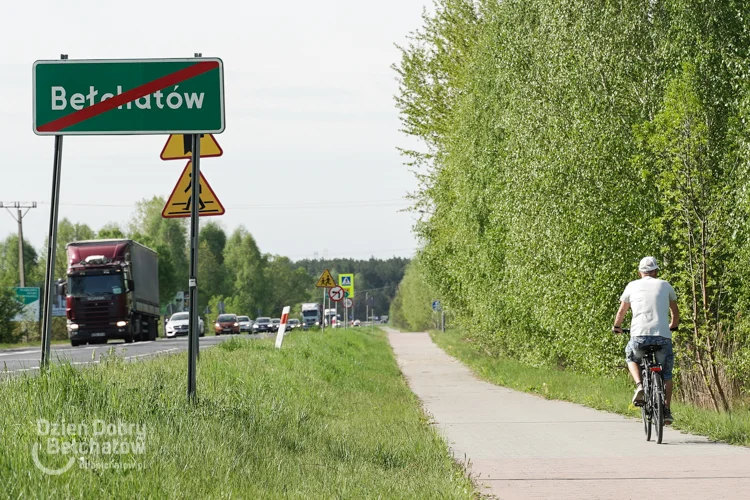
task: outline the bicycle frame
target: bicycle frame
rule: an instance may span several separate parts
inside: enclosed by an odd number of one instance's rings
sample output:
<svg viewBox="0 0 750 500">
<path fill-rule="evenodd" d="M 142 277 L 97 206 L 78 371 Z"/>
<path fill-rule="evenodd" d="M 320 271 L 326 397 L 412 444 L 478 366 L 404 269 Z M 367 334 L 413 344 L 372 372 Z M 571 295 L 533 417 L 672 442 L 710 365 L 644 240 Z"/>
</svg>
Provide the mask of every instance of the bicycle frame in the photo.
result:
<svg viewBox="0 0 750 500">
<path fill-rule="evenodd" d="M 651 432 L 651 424 L 653 423 L 657 433 L 657 443 L 661 443 L 663 434 L 664 418 L 665 396 L 663 380 L 656 376 L 657 372 L 660 376 L 663 368 L 655 359 L 655 352 L 648 352 L 643 355 L 640 363 L 641 371 L 641 376 L 644 392 L 644 402 L 640 405 L 642 409 L 647 440 L 650 440 Z M 658 379 L 662 383 L 657 383 Z"/>
</svg>

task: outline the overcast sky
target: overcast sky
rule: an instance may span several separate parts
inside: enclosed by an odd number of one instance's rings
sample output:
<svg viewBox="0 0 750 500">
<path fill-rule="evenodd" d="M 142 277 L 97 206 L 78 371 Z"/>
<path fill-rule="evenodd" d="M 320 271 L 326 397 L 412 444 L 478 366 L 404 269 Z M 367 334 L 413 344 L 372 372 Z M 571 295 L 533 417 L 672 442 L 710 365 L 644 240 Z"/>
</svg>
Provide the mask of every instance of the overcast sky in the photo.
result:
<svg viewBox="0 0 750 500">
<path fill-rule="evenodd" d="M 32 65 L 35 60 L 56 59 L 64 52 L 72 59 L 190 57 L 195 52 L 224 59 L 227 131 L 217 137 L 225 156 L 203 160 L 200 168 L 228 212 L 216 218 L 228 232 L 242 224 L 254 235 L 262 251 L 298 259 L 325 255 L 357 258 L 411 256 L 417 244 L 411 232 L 414 216 L 398 211 L 409 205 L 403 196 L 417 186 L 413 176 L 406 168 L 395 147 L 414 147 L 416 143 L 399 132 L 400 125 L 393 98 L 398 88 L 391 65 L 400 59 L 394 44 L 403 44 L 408 33 L 419 27 L 426 0 L 335 0 L 266 2 L 227 0 L 166 2 L 137 0 L 113 3 L 88 0 L 5 2 L 0 35 L 0 140 L 3 146 L 0 201 L 36 201 L 40 204 L 23 219 L 26 240 L 40 249 L 48 232 L 54 138 L 36 136 L 32 131 Z M 111 221 L 126 226 L 136 201 L 156 195 L 168 197 L 183 168 L 183 162 L 158 159 L 167 136 L 69 136 L 64 139 L 60 216 L 98 228 Z M 17 224 L 4 210 L 0 215 L 0 239 L 16 232 Z M 347 182 L 333 182 L 346 176 Z"/>
</svg>

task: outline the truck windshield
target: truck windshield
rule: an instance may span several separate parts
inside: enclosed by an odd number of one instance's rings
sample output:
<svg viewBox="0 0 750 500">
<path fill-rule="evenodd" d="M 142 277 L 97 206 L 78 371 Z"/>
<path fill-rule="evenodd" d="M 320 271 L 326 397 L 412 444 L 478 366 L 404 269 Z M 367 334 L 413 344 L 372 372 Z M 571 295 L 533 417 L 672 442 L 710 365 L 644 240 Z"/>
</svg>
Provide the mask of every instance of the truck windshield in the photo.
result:
<svg viewBox="0 0 750 500">
<path fill-rule="evenodd" d="M 99 275 L 71 276 L 69 279 L 68 289 L 71 296 L 79 296 L 118 295 L 123 293 L 122 274 L 114 275 Z"/>
<path fill-rule="evenodd" d="M 317 317 L 319 313 L 317 310 L 305 310 L 307 311 L 303 311 L 302 313 L 304 317 Z"/>
</svg>

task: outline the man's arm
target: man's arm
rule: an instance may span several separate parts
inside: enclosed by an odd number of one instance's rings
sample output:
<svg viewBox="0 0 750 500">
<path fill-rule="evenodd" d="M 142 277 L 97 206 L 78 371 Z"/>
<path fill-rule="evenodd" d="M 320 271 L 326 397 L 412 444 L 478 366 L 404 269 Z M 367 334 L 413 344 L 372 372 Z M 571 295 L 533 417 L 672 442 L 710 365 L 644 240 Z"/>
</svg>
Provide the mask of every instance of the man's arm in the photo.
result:
<svg viewBox="0 0 750 500">
<path fill-rule="evenodd" d="M 626 314 L 630 307 L 630 302 L 622 302 L 617 312 L 613 328 L 613 332 L 618 333 L 622 333 L 622 329 L 621 326 Z"/>
<path fill-rule="evenodd" d="M 678 306 L 677 301 L 670 300 L 670 306 L 671 315 L 670 330 L 674 330 L 678 328 L 680 323 L 680 318 Z"/>
</svg>

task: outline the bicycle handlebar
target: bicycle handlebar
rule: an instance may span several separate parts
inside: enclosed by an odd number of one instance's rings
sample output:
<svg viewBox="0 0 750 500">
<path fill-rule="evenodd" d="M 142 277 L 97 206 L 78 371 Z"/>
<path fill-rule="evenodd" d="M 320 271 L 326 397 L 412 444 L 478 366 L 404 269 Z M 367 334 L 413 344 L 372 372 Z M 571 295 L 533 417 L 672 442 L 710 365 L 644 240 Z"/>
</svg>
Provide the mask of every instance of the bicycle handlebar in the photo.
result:
<svg viewBox="0 0 750 500">
<path fill-rule="evenodd" d="M 621 328 L 622 332 L 625 333 L 630 333 L 631 330 L 628 328 Z M 679 327 L 670 327 L 670 331 L 675 332 L 673 331 L 678 331 Z"/>
</svg>

